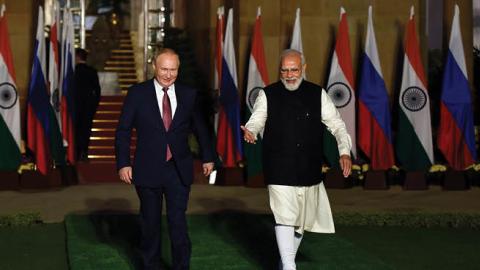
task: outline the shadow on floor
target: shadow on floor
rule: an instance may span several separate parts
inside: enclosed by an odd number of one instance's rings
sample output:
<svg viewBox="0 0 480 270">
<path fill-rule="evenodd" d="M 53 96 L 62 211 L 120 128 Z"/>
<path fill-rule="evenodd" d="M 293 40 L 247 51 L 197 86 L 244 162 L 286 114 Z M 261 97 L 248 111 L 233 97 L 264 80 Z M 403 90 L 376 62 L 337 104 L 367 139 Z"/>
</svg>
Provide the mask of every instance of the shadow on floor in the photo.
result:
<svg viewBox="0 0 480 270">
<path fill-rule="evenodd" d="M 209 269 L 211 264 L 220 267 L 237 263 L 240 268 L 234 269 L 253 269 L 250 267 L 265 269 L 276 269 L 279 259 L 273 227 L 274 221 L 272 215 L 264 215 L 250 214 L 239 211 L 227 210 L 208 215 L 191 215 L 187 217 L 189 225 L 189 232 L 192 243 L 192 269 Z M 127 212 L 111 211 L 96 211 L 86 216 L 72 215 L 68 218 L 67 227 L 67 238 L 75 242 L 75 248 L 69 251 L 69 256 L 85 257 L 89 256 L 89 260 L 106 260 L 98 252 L 99 248 L 108 249 L 111 254 L 117 255 L 117 260 L 122 261 L 120 266 L 114 269 L 141 269 L 140 253 L 138 249 L 140 236 L 139 216 Z M 161 227 L 162 239 L 162 262 L 166 269 L 171 269 L 170 245 L 167 232 L 166 218 L 163 218 Z M 70 260 L 71 264 L 83 259 L 78 260 Z M 77 267 L 71 269 L 85 269 L 85 265 L 83 268 Z M 101 265 L 103 264 L 91 262 L 92 264 Z M 242 265 L 248 268 L 241 268 Z"/>
</svg>

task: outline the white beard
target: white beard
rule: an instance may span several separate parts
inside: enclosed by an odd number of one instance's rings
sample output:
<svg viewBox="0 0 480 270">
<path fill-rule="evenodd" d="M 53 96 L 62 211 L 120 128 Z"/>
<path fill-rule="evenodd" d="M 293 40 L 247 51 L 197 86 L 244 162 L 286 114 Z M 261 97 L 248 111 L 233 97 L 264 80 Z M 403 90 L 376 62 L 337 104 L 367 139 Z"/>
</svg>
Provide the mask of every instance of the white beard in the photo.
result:
<svg viewBox="0 0 480 270">
<path fill-rule="evenodd" d="M 291 83 L 287 83 L 287 79 L 281 78 L 281 81 L 286 89 L 290 91 L 294 91 L 298 89 L 303 80 L 303 77 L 299 78 L 297 78 L 296 82 L 292 84 Z"/>
</svg>

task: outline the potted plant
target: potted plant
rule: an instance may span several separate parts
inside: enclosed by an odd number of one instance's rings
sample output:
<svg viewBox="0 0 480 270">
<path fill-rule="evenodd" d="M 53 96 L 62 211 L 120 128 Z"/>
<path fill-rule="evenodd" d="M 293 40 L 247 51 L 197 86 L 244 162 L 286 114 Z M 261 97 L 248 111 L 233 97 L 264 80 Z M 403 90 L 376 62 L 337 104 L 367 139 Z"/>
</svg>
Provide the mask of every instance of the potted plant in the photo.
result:
<svg viewBox="0 0 480 270">
<path fill-rule="evenodd" d="M 440 164 L 433 164 L 426 175 L 427 181 L 430 186 L 430 184 L 437 185 L 443 185 L 443 182 L 445 177 L 445 173 L 447 169 L 446 165 Z"/>
<path fill-rule="evenodd" d="M 479 186 L 480 184 L 480 163 L 476 164 L 473 164 L 466 168 L 465 173 L 464 171 L 465 175 L 467 181 L 470 186 Z"/>
</svg>

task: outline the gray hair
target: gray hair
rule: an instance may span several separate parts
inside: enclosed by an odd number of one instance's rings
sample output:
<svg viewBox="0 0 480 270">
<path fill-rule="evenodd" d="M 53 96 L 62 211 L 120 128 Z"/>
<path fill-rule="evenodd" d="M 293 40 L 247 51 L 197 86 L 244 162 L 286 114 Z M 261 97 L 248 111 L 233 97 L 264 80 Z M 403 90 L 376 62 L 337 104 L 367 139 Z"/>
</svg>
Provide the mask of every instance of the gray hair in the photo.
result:
<svg viewBox="0 0 480 270">
<path fill-rule="evenodd" d="M 180 58 L 178 54 L 176 51 L 170 48 L 164 47 L 157 47 L 155 50 L 154 54 L 152 58 L 152 62 L 154 65 L 156 61 L 159 56 L 163 54 L 168 54 L 175 55 L 177 58 L 179 66 L 180 64 Z"/>
<path fill-rule="evenodd" d="M 305 63 L 305 59 L 303 53 L 300 52 L 300 51 L 293 49 L 286 49 L 281 53 L 280 58 L 280 63 L 282 63 L 283 59 L 287 56 L 293 55 L 300 56 L 301 60 L 301 65 L 303 66 Z"/>
</svg>

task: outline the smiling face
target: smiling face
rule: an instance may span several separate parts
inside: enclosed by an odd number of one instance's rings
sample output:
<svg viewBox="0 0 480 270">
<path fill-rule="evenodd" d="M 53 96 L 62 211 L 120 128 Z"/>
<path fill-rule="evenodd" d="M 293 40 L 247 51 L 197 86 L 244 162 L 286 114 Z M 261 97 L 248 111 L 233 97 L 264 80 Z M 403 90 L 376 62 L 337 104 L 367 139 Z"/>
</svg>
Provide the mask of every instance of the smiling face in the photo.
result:
<svg viewBox="0 0 480 270">
<path fill-rule="evenodd" d="M 166 52 L 158 55 L 153 63 L 154 73 L 155 71 L 155 77 L 159 84 L 163 87 L 168 87 L 172 85 L 175 81 L 177 77 L 178 73 L 179 65 L 179 59 L 177 54 L 170 52 Z"/>
<path fill-rule="evenodd" d="M 303 79 L 303 73 L 306 67 L 306 63 L 302 65 L 301 55 L 295 52 L 291 52 L 284 55 L 281 60 L 280 73 L 280 79 L 284 85 L 286 89 L 293 91 L 294 90 L 298 89 Z"/>
</svg>

